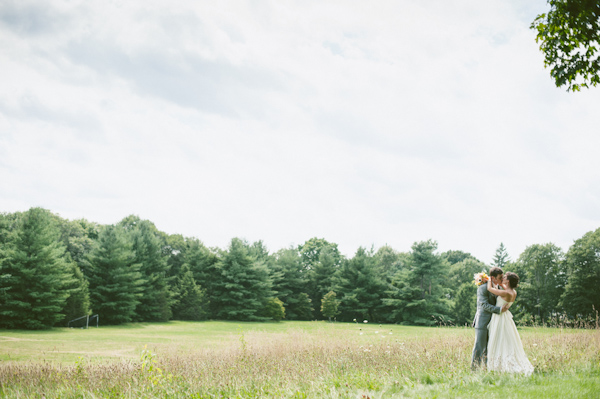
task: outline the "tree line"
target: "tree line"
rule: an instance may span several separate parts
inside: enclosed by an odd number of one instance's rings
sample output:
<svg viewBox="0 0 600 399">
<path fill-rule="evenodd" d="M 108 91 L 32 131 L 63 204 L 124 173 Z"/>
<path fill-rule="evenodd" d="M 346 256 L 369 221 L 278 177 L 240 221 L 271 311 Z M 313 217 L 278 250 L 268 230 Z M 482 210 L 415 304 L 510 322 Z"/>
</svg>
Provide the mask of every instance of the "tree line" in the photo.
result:
<svg viewBox="0 0 600 399">
<path fill-rule="evenodd" d="M 225 249 L 207 247 L 198 239 L 159 231 L 151 221 L 130 215 L 114 225 L 102 225 L 85 220 L 67 220 L 42 208 L 32 208 L 25 212 L 0 214 L 0 328 L 38 329 L 67 325 L 68 321 L 84 315 L 98 314 L 102 324 L 213 319 L 247 321 L 336 319 L 340 321 L 367 320 L 371 322 L 433 325 L 441 323 L 459 325 L 470 324 L 476 311 L 475 288 L 472 275 L 495 265 L 520 275 L 519 299 L 511 311 L 519 321 L 531 323 L 546 323 L 559 316 L 572 320 L 594 317 L 600 305 L 600 228 L 576 240 L 566 253 L 552 243 L 530 245 L 515 261 L 511 261 L 502 243 L 489 266 L 468 253 L 458 250 L 440 253 L 434 240 L 415 242 L 409 252 L 400 252 L 387 245 L 377 249 L 360 247 L 350 259 L 341 255 L 336 244 L 321 238 L 311 238 L 303 244 L 270 252 L 261 241 L 251 243 L 235 237 Z"/>
</svg>

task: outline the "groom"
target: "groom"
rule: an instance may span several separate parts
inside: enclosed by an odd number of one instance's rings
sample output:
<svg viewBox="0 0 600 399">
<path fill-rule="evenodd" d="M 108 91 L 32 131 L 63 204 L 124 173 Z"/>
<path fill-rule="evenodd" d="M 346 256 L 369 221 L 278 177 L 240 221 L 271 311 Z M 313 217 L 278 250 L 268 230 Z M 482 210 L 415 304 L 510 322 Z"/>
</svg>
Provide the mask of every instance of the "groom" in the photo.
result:
<svg viewBox="0 0 600 399">
<path fill-rule="evenodd" d="M 493 312 L 499 314 L 507 309 L 496 306 L 496 296 L 488 291 L 487 287 L 487 283 L 482 283 L 477 290 L 477 310 L 473 324 L 476 332 L 476 338 L 473 350 L 471 366 L 473 370 L 486 364 L 488 336 L 488 326 Z M 489 274 L 493 284 L 498 285 L 502 282 L 503 272 L 501 268 L 497 267 L 491 267 Z"/>
</svg>

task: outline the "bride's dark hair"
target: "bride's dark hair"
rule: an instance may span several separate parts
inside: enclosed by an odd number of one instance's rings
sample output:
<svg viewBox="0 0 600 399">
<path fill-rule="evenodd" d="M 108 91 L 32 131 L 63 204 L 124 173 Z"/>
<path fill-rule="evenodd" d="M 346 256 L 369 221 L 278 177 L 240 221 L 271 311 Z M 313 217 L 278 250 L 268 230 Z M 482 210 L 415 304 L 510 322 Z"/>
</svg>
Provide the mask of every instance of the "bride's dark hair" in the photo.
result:
<svg viewBox="0 0 600 399">
<path fill-rule="evenodd" d="M 509 272 L 505 273 L 505 276 L 508 280 L 510 287 L 514 289 L 515 288 L 518 286 L 519 280 L 520 280 L 518 275 L 512 272 Z"/>
</svg>

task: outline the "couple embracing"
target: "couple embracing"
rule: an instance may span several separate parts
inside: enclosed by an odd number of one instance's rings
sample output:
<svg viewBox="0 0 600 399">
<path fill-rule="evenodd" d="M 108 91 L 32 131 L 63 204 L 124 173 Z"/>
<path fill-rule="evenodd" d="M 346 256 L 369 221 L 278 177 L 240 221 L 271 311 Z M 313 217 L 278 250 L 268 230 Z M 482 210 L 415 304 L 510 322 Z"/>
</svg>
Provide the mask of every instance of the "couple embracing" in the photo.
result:
<svg viewBox="0 0 600 399">
<path fill-rule="evenodd" d="M 515 290 L 519 282 L 519 277 L 514 273 L 508 272 L 504 274 L 501 268 L 491 267 L 489 279 L 484 273 L 475 274 L 475 281 L 479 286 L 477 290 L 477 311 L 473 324 L 476 331 L 476 338 L 472 358 L 472 369 L 484 366 L 490 371 L 510 372 L 531 375 L 534 369 L 526 355 L 511 313 L 508 309 L 515 301 L 517 294 Z"/>
</svg>

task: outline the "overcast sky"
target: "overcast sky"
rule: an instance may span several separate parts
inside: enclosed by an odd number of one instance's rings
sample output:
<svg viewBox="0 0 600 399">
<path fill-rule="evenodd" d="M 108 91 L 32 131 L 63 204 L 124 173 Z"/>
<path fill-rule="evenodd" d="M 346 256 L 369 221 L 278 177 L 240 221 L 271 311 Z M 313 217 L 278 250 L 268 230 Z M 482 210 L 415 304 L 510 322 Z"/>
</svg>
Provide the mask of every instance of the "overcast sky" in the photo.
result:
<svg viewBox="0 0 600 399">
<path fill-rule="evenodd" d="M 200 238 L 207 246 L 226 247 L 233 237 L 264 241 L 271 252 L 318 237 L 337 243 L 345 256 L 352 256 L 359 246 L 378 248 L 386 243 L 399 251 L 409 251 L 412 243 L 430 238 L 439 242 L 439 251 L 464 250 L 489 263 L 501 241 L 515 260 L 528 245 L 552 242 L 565 250 L 586 232 L 600 228 L 600 87 L 573 94 L 554 86 L 529 26 L 537 14 L 548 10 L 543 0 L 311 1 L 147 1 L 53 1 L 0 0 L 0 212 L 16 212 L 38 205 L 67 218 L 114 224 L 131 213 L 152 221 L 164 232 Z"/>
</svg>

